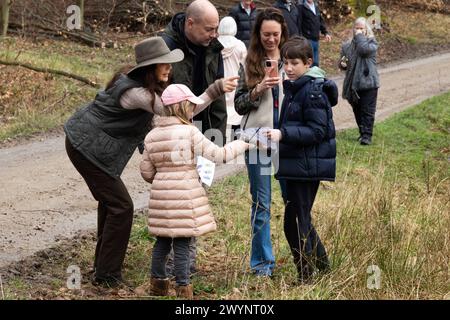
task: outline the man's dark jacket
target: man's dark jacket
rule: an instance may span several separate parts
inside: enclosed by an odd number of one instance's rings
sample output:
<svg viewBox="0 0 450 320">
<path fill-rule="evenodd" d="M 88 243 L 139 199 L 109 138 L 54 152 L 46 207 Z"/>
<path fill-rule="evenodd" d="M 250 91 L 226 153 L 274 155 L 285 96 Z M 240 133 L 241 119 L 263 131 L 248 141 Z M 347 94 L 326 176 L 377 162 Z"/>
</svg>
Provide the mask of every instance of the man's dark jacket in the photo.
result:
<svg viewBox="0 0 450 320">
<path fill-rule="evenodd" d="M 172 83 L 186 84 L 196 95 L 201 95 L 207 88 L 211 84 L 216 80 L 224 77 L 224 71 L 223 60 L 221 52 L 223 47 L 217 39 L 213 40 L 208 47 L 196 47 L 190 43 L 184 33 L 185 13 L 177 13 L 160 36 L 162 36 L 168 46 L 172 50 L 178 48 L 184 52 L 184 60 L 173 64 L 172 75 Z M 202 132 L 204 133 L 209 129 L 219 129 L 225 141 L 227 114 L 225 100 L 224 96 L 222 96 L 216 100 L 207 108 L 196 116 L 193 120 L 202 121 Z M 199 50 L 204 53 L 204 61 L 198 54 Z M 216 142 L 220 144 L 218 139 Z"/>
</svg>

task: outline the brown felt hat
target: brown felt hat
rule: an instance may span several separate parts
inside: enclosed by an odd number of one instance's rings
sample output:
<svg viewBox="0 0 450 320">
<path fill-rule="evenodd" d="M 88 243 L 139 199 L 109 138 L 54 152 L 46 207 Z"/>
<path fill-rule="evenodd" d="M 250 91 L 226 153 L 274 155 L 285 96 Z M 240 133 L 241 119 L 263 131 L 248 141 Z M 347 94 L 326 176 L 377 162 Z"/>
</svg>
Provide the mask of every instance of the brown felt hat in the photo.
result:
<svg viewBox="0 0 450 320">
<path fill-rule="evenodd" d="M 184 54 L 182 50 L 178 49 L 170 50 L 163 38 L 159 37 L 151 37 L 140 42 L 135 46 L 136 66 L 127 73 L 129 74 L 142 67 L 148 66 L 153 64 L 166 63 L 173 63 L 181 61 L 184 59 Z"/>
</svg>

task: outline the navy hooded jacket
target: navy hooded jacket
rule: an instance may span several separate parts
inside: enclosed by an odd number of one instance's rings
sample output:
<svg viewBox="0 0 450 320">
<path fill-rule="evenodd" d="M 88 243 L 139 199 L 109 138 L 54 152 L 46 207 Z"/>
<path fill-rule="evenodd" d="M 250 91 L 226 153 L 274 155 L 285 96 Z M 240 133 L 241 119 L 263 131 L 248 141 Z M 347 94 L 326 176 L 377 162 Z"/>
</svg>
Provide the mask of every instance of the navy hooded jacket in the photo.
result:
<svg viewBox="0 0 450 320">
<path fill-rule="evenodd" d="M 280 117 L 279 129 L 282 133 L 282 138 L 279 145 L 279 164 L 276 168 L 276 178 L 280 179 L 313 181 L 322 180 L 334 181 L 336 169 L 336 149 L 335 130 L 331 107 L 337 104 L 338 98 L 338 90 L 334 81 L 325 79 L 319 76 L 325 73 L 319 68 L 313 66 L 310 71 L 295 81 L 286 80 L 283 84 L 285 96 Z"/>
</svg>

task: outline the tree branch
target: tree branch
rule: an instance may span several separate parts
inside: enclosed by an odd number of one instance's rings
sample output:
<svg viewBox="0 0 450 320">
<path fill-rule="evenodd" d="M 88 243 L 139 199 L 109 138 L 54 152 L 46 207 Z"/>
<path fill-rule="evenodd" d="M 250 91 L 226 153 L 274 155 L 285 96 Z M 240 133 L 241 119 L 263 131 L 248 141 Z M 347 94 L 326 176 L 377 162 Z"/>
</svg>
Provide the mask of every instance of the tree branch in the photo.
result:
<svg viewBox="0 0 450 320">
<path fill-rule="evenodd" d="M 84 77 L 74 74 L 59 70 L 55 70 L 53 69 L 36 67 L 26 63 L 0 60 L 0 64 L 5 65 L 14 66 L 18 66 L 26 68 L 37 72 L 48 73 L 65 76 L 66 77 L 74 79 L 89 85 L 92 87 L 99 89 L 100 85 Z"/>
</svg>

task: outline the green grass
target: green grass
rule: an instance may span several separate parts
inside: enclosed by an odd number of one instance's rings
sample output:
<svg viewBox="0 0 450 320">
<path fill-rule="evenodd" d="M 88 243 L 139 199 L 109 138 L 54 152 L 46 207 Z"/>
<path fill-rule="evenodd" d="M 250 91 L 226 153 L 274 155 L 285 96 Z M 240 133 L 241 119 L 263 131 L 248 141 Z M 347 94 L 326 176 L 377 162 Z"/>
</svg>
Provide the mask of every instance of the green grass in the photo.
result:
<svg viewBox="0 0 450 320">
<path fill-rule="evenodd" d="M 2 287 L 3 285 L 3 290 L 4 291 L 0 292 L 2 301 L 3 300 L 22 300 L 27 299 L 27 295 L 24 293 L 26 292 L 30 289 L 30 285 L 26 283 L 26 281 L 25 280 L 18 277 L 15 277 L 10 280 L 9 280 L 7 285 L 3 282 Z"/>
</svg>

